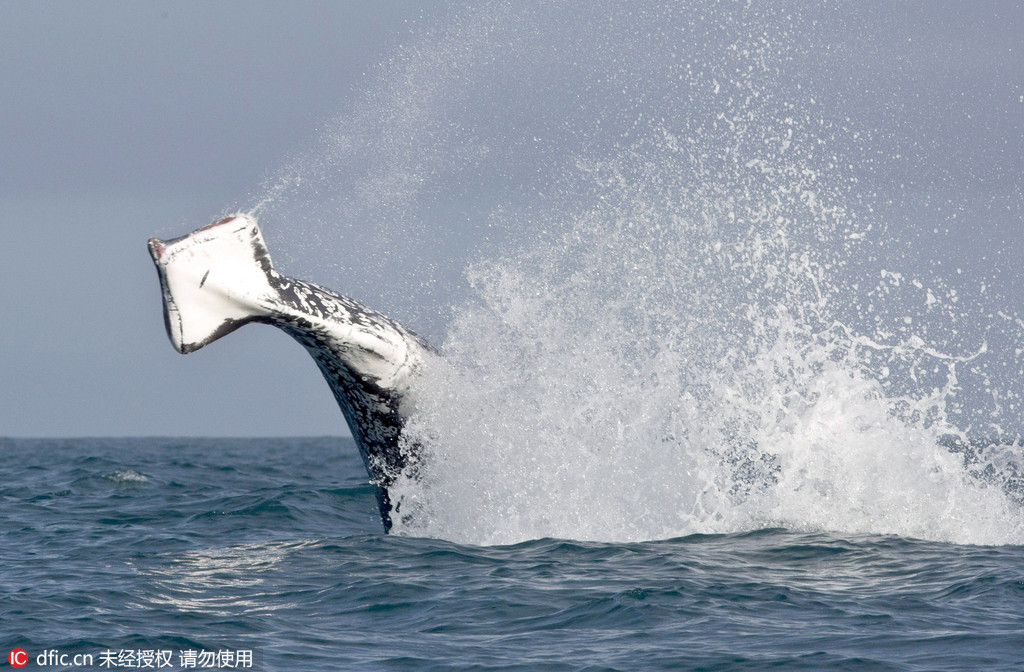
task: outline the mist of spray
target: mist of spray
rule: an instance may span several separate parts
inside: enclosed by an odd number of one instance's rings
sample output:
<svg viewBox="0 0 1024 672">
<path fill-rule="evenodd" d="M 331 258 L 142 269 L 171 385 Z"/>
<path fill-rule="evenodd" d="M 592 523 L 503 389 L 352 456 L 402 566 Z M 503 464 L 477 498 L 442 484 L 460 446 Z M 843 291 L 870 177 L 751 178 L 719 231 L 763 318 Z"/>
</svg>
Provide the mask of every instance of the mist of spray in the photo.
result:
<svg viewBox="0 0 1024 672">
<path fill-rule="evenodd" d="M 287 175 L 262 207 L 278 219 L 370 222 L 355 240 L 384 253 L 374 264 L 427 255 L 397 275 L 415 289 L 399 299 L 380 289 L 381 303 L 431 326 L 444 355 L 428 363 L 409 402 L 405 441 L 424 456 L 417 473 L 391 489 L 403 509 L 394 531 L 477 543 L 507 543 L 544 536 L 607 540 L 638 540 L 769 527 L 904 535 L 965 543 L 1021 543 L 1021 447 L 1004 438 L 1019 429 L 1022 323 L 992 290 L 967 288 L 933 268 L 900 262 L 899 223 L 884 219 L 874 187 L 885 175 L 876 165 L 901 151 L 883 133 L 836 114 L 821 91 L 836 49 L 821 38 L 822 8 L 783 5 L 738 7 L 710 2 L 691 7 L 641 7 L 626 17 L 600 7 L 491 5 L 462 15 L 397 56 L 361 109 L 334 128 L 316 160 L 297 163 L 312 179 Z M 437 306 L 437 293 L 452 298 L 451 318 L 442 321 L 412 306 Z M 465 282 L 435 277 L 438 266 L 465 268 Z M 452 198 L 472 225 L 451 225 Z M 461 238 L 472 241 L 446 253 L 436 249 Z M 366 168 L 352 168 L 366 152 L 373 157 Z"/>
</svg>

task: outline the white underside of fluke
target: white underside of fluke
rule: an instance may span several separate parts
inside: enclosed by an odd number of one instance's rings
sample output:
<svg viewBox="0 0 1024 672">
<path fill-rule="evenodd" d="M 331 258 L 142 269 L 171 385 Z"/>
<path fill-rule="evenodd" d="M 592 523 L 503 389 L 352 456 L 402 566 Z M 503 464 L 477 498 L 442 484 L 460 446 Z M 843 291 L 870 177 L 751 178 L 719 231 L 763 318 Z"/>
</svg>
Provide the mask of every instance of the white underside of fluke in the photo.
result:
<svg viewBox="0 0 1024 672">
<path fill-rule="evenodd" d="M 160 274 L 168 334 L 175 348 L 182 353 L 191 352 L 213 341 L 254 318 L 268 315 L 267 303 L 271 290 L 268 280 L 269 260 L 262 237 L 255 220 L 248 215 L 238 214 L 220 221 L 181 238 L 169 241 L 150 240 L 150 250 Z"/>
</svg>

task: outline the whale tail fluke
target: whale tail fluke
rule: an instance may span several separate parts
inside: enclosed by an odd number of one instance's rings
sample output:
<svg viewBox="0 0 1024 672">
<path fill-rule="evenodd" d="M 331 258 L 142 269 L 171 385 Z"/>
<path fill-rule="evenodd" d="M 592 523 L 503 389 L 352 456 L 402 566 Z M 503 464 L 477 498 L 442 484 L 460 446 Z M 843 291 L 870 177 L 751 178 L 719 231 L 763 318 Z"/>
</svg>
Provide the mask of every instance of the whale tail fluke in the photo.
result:
<svg viewBox="0 0 1024 672">
<path fill-rule="evenodd" d="M 269 277 L 272 271 L 271 261 L 256 220 L 248 214 L 237 214 L 222 219 L 185 236 L 167 241 L 150 238 L 149 249 L 158 271 L 163 295 L 164 317 L 168 334 L 175 348 L 183 354 L 197 350 L 251 321 L 268 316 L 267 300 L 271 292 Z"/>
<path fill-rule="evenodd" d="M 256 219 L 248 214 L 234 214 L 182 237 L 165 241 L 150 238 L 148 247 L 157 269 L 161 285 L 166 329 L 175 349 L 182 353 L 191 353 L 251 321 L 276 326 L 300 343 L 312 355 L 333 393 L 357 445 L 371 481 L 377 486 L 378 504 L 385 530 L 391 527 L 393 511 L 398 514 L 398 503 L 393 506 L 388 490 L 400 473 L 414 473 L 418 460 L 416 445 L 404 445 L 400 439 L 405 423 L 405 397 L 431 348 L 420 337 L 390 318 L 355 301 L 317 285 L 281 275 L 274 270 Z"/>
</svg>

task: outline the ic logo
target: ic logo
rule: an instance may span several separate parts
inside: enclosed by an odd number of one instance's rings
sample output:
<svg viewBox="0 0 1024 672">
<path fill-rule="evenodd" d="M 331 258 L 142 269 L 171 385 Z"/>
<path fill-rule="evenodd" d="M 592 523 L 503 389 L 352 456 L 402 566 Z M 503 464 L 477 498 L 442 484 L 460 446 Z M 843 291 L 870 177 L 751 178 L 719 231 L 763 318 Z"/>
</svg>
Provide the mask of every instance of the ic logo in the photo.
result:
<svg viewBox="0 0 1024 672">
<path fill-rule="evenodd" d="M 28 661 L 28 653 L 23 649 L 17 648 L 12 650 L 9 655 L 9 662 L 12 667 L 17 668 L 24 667 Z"/>
</svg>

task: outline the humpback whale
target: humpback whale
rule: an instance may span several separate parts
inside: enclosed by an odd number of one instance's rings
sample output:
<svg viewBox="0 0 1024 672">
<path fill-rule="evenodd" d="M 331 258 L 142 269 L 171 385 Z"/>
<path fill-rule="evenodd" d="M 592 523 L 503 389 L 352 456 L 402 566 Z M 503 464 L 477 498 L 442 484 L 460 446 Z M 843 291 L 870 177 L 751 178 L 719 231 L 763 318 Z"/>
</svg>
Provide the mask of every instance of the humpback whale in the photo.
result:
<svg viewBox="0 0 1024 672">
<path fill-rule="evenodd" d="M 290 335 L 310 353 L 327 381 L 346 420 L 372 482 L 377 486 L 377 499 L 385 531 L 390 531 L 394 512 L 388 489 L 403 470 L 415 470 L 416 449 L 404 450 L 399 441 L 404 421 L 402 401 L 431 348 L 421 337 L 386 316 L 323 287 L 276 273 L 255 217 L 237 213 L 203 227 L 187 235 L 169 240 L 149 239 L 149 249 L 162 286 L 164 323 L 173 346 L 182 354 L 193 352 L 250 322 L 270 324 Z"/>
</svg>

